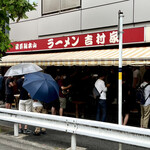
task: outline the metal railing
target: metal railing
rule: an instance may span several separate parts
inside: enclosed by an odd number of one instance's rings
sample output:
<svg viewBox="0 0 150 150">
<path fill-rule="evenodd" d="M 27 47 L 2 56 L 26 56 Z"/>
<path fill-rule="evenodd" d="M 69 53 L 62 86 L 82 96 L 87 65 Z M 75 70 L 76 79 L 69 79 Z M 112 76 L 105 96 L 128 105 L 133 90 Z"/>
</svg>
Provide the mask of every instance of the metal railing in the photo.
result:
<svg viewBox="0 0 150 150">
<path fill-rule="evenodd" d="M 108 123 L 101 122 L 82 119 L 73 118 L 69 117 L 59 116 L 47 114 L 43 114 L 30 112 L 26 112 L 22 111 L 5 109 L 4 108 L 0 108 L 0 120 L 6 121 L 15 123 L 14 124 L 14 136 L 18 136 L 18 123 L 25 124 L 33 126 L 37 126 L 59 131 L 70 133 L 72 133 L 71 142 L 71 149 L 74 150 L 76 149 L 76 135 L 81 135 L 101 139 L 112 141 L 120 143 L 129 144 L 142 147 L 149 148 L 150 148 L 150 130 L 141 128 L 126 126 Z"/>
</svg>

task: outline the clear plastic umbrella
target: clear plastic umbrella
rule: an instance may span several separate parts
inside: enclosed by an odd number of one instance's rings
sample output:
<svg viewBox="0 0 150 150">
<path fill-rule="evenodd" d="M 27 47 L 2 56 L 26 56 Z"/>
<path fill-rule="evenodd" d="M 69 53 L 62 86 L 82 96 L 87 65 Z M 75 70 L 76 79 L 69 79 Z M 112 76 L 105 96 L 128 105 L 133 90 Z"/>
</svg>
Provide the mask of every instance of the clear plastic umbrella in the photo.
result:
<svg viewBox="0 0 150 150">
<path fill-rule="evenodd" d="M 9 68 L 5 74 L 4 76 L 6 77 L 11 76 L 15 76 L 22 75 L 30 73 L 38 72 L 44 70 L 42 68 L 35 64 L 31 63 L 21 63 L 16 65 L 15 65 Z"/>
</svg>

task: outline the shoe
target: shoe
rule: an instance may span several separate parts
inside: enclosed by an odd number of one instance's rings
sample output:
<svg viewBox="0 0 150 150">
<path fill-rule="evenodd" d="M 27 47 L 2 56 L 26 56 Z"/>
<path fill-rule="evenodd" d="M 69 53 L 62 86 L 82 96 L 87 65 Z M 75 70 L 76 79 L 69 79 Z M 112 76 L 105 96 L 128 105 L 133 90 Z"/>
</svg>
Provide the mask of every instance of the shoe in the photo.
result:
<svg viewBox="0 0 150 150">
<path fill-rule="evenodd" d="M 41 134 L 46 134 L 46 131 L 41 131 Z"/>
<path fill-rule="evenodd" d="M 23 129 L 22 128 L 18 130 L 19 134 L 23 133 Z"/>
<path fill-rule="evenodd" d="M 23 132 L 24 134 L 28 134 L 32 132 L 31 131 L 27 129 L 24 129 Z"/>
<path fill-rule="evenodd" d="M 111 103 L 113 104 L 117 104 L 117 99 L 113 99 L 115 100 Z"/>
<path fill-rule="evenodd" d="M 33 135 L 38 136 L 40 136 L 40 131 L 39 133 L 33 132 Z"/>
<path fill-rule="evenodd" d="M 3 105 L 5 103 L 2 101 L 0 101 L 0 105 Z"/>
</svg>

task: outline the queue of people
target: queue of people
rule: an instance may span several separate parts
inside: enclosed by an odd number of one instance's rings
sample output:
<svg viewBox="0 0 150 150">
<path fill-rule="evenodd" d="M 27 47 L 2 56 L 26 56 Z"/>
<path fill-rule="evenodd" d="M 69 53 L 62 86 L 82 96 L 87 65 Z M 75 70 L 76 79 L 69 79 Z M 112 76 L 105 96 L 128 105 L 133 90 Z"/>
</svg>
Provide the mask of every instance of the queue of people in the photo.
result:
<svg viewBox="0 0 150 150">
<path fill-rule="evenodd" d="M 45 107 L 44 103 L 37 100 L 32 100 L 28 92 L 22 87 L 24 79 L 24 77 L 22 76 L 15 79 L 12 77 L 8 77 L 5 81 L 5 98 L 6 108 L 11 109 L 11 106 L 14 100 L 14 87 L 17 87 L 19 95 L 19 110 L 22 111 L 42 113 L 47 113 L 51 112 L 52 115 L 56 115 L 57 113 L 61 116 L 65 115 L 64 114 L 64 110 L 68 107 L 67 101 L 71 96 L 72 101 L 77 100 L 81 100 L 87 102 L 85 105 L 90 101 L 93 101 L 90 95 L 92 91 L 92 87 L 95 86 L 100 93 L 99 100 L 95 103 L 94 107 L 95 111 L 95 120 L 107 122 L 112 122 L 108 118 L 109 115 L 111 115 L 111 107 L 115 100 L 117 104 L 118 90 L 118 81 L 117 68 L 113 67 L 107 68 L 100 67 L 96 70 L 92 70 L 91 68 L 86 67 L 81 69 L 75 68 L 73 71 L 71 70 L 68 71 L 63 69 L 58 70 L 51 69 L 50 73 L 57 82 L 59 86 L 59 98 L 47 105 L 45 105 L 49 107 Z M 150 74 L 149 68 L 146 68 L 144 75 L 140 76 L 140 72 L 138 67 L 133 67 L 133 71 L 130 67 L 124 67 L 123 70 L 122 91 L 123 89 L 122 100 L 123 107 L 122 112 L 122 124 L 127 125 L 130 118 L 130 113 L 138 110 L 137 105 L 136 98 L 135 96 L 137 87 L 141 85 L 149 84 L 150 80 Z M 145 89 L 145 97 L 149 97 L 148 98 L 145 104 L 140 106 L 141 116 L 141 127 L 148 128 L 149 121 L 150 115 L 150 84 Z M 36 127 L 33 133 L 35 135 L 40 135 L 41 133 L 45 134 L 47 129 Z M 29 133 L 27 125 L 23 125 L 19 124 L 19 133 Z M 92 111 L 91 102 L 86 108 L 85 115 L 88 115 L 88 112 Z M 94 75 L 97 74 L 97 76 Z"/>
</svg>

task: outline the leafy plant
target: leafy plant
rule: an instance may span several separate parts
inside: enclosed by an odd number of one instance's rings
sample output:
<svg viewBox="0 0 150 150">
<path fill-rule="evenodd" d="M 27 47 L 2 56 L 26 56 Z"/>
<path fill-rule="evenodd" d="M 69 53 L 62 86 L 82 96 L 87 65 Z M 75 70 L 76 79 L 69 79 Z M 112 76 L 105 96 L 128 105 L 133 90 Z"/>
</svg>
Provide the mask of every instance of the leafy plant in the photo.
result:
<svg viewBox="0 0 150 150">
<path fill-rule="evenodd" d="M 6 51 L 12 48 L 11 41 L 10 41 L 8 33 L 4 32 L 7 30 L 8 31 L 10 30 L 9 25 L 9 20 L 12 19 L 14 21 L 19 22 L 20 19 L 24 19 L 28 18 L 26 14 L 26 12 L 28 12 L 34 10 L 35 10 L 36 3 L 31 4 L 26 0 L 0 0 L 0 57 L 2 57 Z"/>
</svg>

